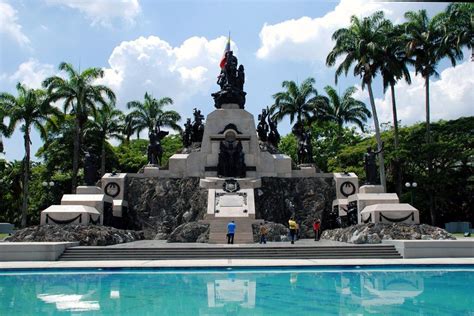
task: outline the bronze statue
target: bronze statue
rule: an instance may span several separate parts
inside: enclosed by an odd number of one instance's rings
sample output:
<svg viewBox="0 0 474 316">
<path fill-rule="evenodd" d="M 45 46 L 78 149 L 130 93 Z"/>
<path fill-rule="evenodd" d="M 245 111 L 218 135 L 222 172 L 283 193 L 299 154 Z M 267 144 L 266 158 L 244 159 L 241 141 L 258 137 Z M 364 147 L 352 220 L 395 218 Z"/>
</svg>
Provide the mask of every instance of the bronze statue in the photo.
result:
<svg viewBox="0 0 474 316">
<path fill-rule="evenodd" d="M 202 140 L 204 132 L 204 125 L 202 122 L 204 118 L 204 117 L 201 113 L 201 111 L 196 108 L 194 108 L 193 113 L 194 117 L 194 121 L 192 126 L 191 141 L 194 142 L 202 142 Z"/>
<path fill-rule="evenodd" d="M 311 137 L 311 135 L 309 131 L 303 131 L 299 139 L 298 144 L 298 163 L 300 164 L 309 163 L 313 163 Z"/>
<path fill-rule="evenodd" d="M 170 133 L 167 131 L 160 131 L 160 122 L 157 122 L 154 128 L 149 133 L 149 144 L 147 150 L 148 163 L 152 165 L 156 165 L 157 163 L 161 166 L 161 162 L 163 151 L 161 144 L 161 140 Z"/>
<path fill-rule="evenodd" d="M 182 134 L 182 139 L 183 145 L 185 148 L 189 147 L 192 143 L 192 126 L 191 119 L 189 118 L 187 118 L 187 120 L 184 126 L 184 130 Z"/>
<path fill-rule="evenodd" d="M 215 107 L 220 109 L 223 104 L 238 104 L 241 109 L 243 110 L 246 99 L 246 94 L 243 90 L 245 79 L 245 74 L 243 65 L 238 66 L 238 59 L 234 56 L 232 51 L 227 51 L 226 56 L 225 63 L 218 77 L 217 83 L 220 87 L 221 90 L 215 93 L 211 94 L 215 101 Z"/>
<path fill-rule="evenodd" d="M 280 140 L 280 135 L 277 129 L 277 122 L 270 117 L 272 116 L 268 116 L 268 123 L 270 130 L 270 132 L 268 136 L 268 142 L 273 146 L 278 149 L 278 145 Z"/>
<path fill-rule="evenodd" d="M 98 169 L 96 162 L 96 156 L 89 152 L 85 152 L 84 161 L 84 181 L 86 186 L 94 186 L 96 185 Z"/>
<path fill-rule="evenodd" d="M 231 132 L 231 135 L 226 136 L 226 139 L 220 142 L 220 150 L 218 158 L 218 176 L 227 177 L 245 177 L 246 173 L 246 168 L 242 144 L 240 140 L 236 140 L 235 134 Z"/>
<path fill-rule="evenodd" d="M 257 126 L 257 132 L 258 136 L 261 141 L 266 142 L 268 138 L 267 139 L 268 130 L 269 132 L 269 127 L 266 121 L 266 119 L 268 115 L 268 113 L 266 109 L 263 109 L 261 114 L 258 115 L 258 118 L 259 122 Z"/>
<path fill-rule="evenodd" d="M 366 184 L 373 185 L 378 184 L 377 177 L 376 155 L 382 152 L 383 150 L 383 142 L 382 144 L 382 148 L 378 151 L 373 152 L 371 147 L 367 147 L 367 153 L 365 153 L 364 158 L 365 167 L 366 179 Z"/>
</svg>

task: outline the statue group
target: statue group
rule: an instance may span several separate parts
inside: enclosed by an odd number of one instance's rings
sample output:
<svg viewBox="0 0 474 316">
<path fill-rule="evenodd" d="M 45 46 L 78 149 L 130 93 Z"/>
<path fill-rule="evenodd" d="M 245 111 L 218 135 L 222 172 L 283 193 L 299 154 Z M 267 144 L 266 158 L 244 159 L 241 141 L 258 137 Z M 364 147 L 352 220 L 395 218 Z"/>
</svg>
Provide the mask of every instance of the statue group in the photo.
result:
<svg viewBox="0 0 474 316">
<path fill-rule="evenodd" d="M 238 66 L 238 59 L 233 55 L 233 51 L 229 51 L 225 53 L 225 63 L 218 77 L 217 84 L 220 86 L 221 90 L 211 95 L 214 99 L 216 108 L 220 108 L 224 104 L 238 104 L 241 109 L 243 109 L 246 101 L 246 92 L 242 91 L 245 81 L 244 65 Z"/>
<path fill-rule="evenodd" d="M 198 143 L 202 142 L 204 131 L 204 125 L 203 123 L 204 115 L 201 114 L 201 111 L 196 108 L 194 108 L 193 112 L 194 120 L 191 124 L 191 118 L 188 118 L 184 126 L 184 130 L 182 134 L 182 139 L 184 147 L 189 147 L 193 143 Z"/>
<path fill-rule="evenodd" d="M 220 142 L 220 150 L 218 158 L 218 166 L 217 170 L 218 176 L 225 177 L 235 177 L 242 178 L 246 176 L 246 166 L 245 162 L 243 149 L 241 141 L 236 139 L 236 134 L 233 132 L 227 132 L 225 140 Z"/>
<path fill-rule="evenodd" d="M 263 109 L 261 114 L 258 115 L 259 122 L 257 126 L 257 132 L 259 139 L 263 142 L 267 142 L 276 148 L 278 148 L 278 144 L 280 140 L 280 135 L 277 129 L 277 122 L 271 118 L 269 114 L 267 109 Z"/>
<path fill-rule="evenodd" d="M 149 131 L 149 144 L 147 150 L 148 163 L 152 165 L 157 165 L 155 164 L 161 165 L 161 162 L 163 151 L 161 144 L 161 140 L 170 133 L 167 131 L 160 131 L 160 122 L 157 122 L 154 127 L 154 128 Z"/>
</svg>

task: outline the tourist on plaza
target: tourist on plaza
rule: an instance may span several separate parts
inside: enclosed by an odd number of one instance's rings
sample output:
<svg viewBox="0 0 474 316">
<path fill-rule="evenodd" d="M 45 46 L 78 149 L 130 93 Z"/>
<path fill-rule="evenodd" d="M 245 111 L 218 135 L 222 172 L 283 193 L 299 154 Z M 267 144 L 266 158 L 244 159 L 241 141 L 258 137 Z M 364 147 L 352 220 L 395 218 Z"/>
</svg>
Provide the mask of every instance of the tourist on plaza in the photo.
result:
<svg viewBox="0 0 474 316">
<path fill-rule="evenodd" d="M 313 228 L 315 239 L 313 240 L 318 241 L 319 241 L 320 237 L 320 229 L 321 223 L 320 219 L 316 219 L 313 224 Z"/>
<path fill-rule="evenodd" d="M 266 227 L 263 223 L 260 223 L 259 233 L 260 235 L 260 244 L 262 244 L 262 243 L 266 244 L 266 237 L 268 233 L 268 229 Z"/>
<path fill-rule="evenodd" d="M 234 237 L 236 225 L 234 221 L 232 219 L 232 221 L 228 223 L 227 228 L 227 243 L 229 244 L 233 244 L 234 242 Z"/>
<path fill-rule="evenodd" d="M 294 244 L 296 232 L 297 224 L 294 218 L 292 217 L 288 220 L 290 232 L 291 240 L 291 244 Z"/>
</svg>

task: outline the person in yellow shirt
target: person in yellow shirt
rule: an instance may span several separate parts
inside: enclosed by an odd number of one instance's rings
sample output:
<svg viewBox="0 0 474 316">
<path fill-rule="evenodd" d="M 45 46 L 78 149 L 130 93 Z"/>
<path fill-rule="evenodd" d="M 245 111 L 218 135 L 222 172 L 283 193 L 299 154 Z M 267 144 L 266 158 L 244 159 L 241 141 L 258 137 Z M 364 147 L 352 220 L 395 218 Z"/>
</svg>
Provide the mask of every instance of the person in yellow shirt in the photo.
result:
<svg viewBox="0 0 474 316">
<path fill-rule="evenodd" d="M 297 226 L 296 222 L 292 216 L 288 221 L 289 225 L 291 240 L 291 244 L 294 244 L 296 232 Z"/>
</svg>

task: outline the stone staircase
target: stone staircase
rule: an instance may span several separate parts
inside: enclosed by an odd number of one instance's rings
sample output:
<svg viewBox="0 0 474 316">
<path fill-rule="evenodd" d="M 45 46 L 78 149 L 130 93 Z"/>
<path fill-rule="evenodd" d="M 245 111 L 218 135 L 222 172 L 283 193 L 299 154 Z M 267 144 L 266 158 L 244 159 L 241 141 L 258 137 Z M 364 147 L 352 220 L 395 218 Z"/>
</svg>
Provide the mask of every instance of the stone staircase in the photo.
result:
<svg viewBox="0 0 474 316">
<path fill-rule="evenodd" d="M 254 245 L 228 245 L 209 247 L 210 246 L 192 247 L 186 247 L 136 248 L 100 247 L 84 246 L 68 248 L 60 257 L 59 260 L 64 261 L 116 260 L 174 260 L 197 259 L 400 259 L 402 258 L 393 245 L 362 245 L 340 246 L 311 246 L 285 245 L 271 246 L 267 244 L 266 246 Z"/>
<path fill-rule="evenodd" d="M 210 214 L 207 214 L 205 220 L 202 220 L 201 222 L 210 224 L 209 244 L 227 244 L 227 238 L 226 236 L 227 232 L 227 224 L 233 219 L 236 225 L 236 230 L 234 238 L 234 244 L 245 244 L 254 243 L 253 237 L 252 224 L 256 223 L 259 224 L 263 220 L 255 220 L 252 216 L 246 217 L 224 218 L 220 218 Z"/>
</svg>

